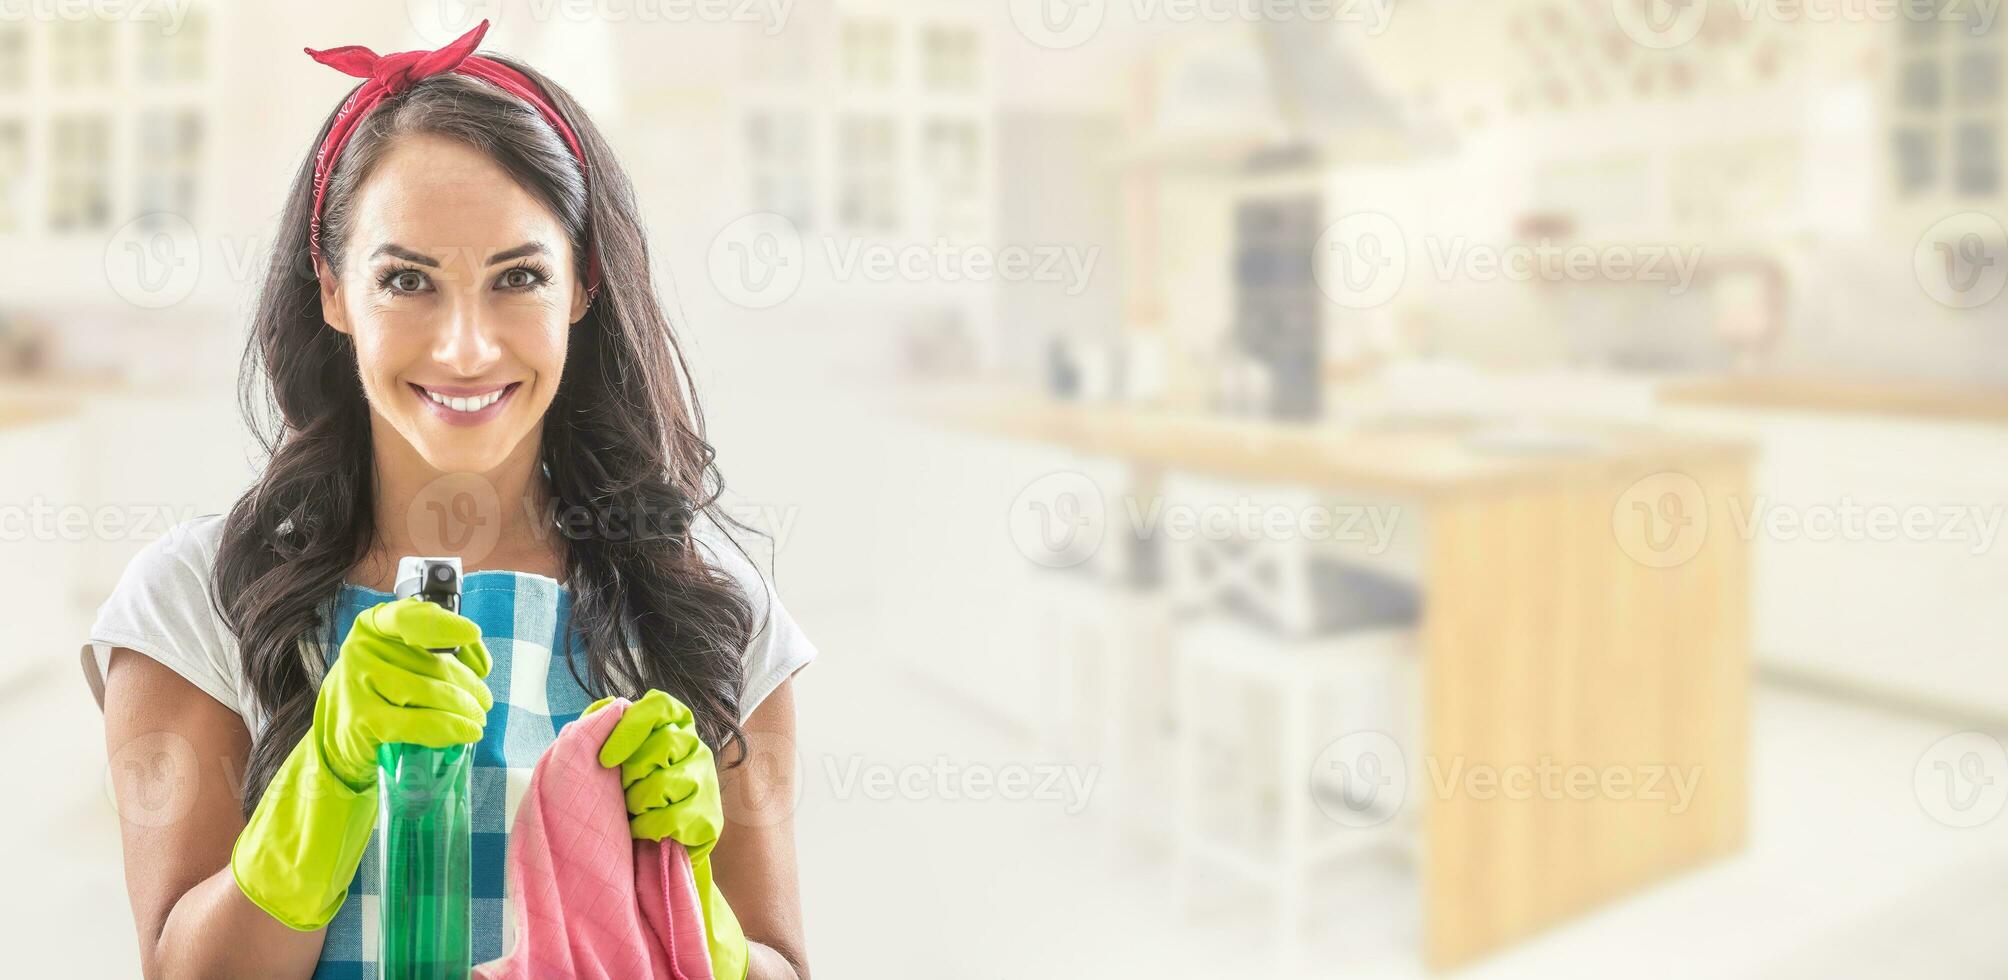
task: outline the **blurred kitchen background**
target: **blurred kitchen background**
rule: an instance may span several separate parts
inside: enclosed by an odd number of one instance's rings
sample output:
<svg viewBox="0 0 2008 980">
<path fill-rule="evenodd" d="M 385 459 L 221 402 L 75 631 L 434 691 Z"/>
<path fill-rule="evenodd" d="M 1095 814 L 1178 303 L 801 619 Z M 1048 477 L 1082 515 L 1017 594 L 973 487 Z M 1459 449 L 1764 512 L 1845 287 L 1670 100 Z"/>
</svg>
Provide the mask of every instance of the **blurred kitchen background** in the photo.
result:
<svg viewBox="0 0 2008 980">
<path fill-rule="evenodd" d="M 1996 977 L 2008 975 L 2008 549 L 1996 537 L 2008 498 L 2007 34 L 1992 3 L 1663 0 L 760 0 L 714 4 L 501 1 L 317 4 L 110 2 L 0 5 L 0 604 L 0 727 L 17 760 L 0 915 L 23 974 L 137 975 L 100 723 L 76 656 L 90 618 L 133 553 L 181 518 L 227 509 L 257 462 L 234 409 L 237 360 L 288 182 L 350 80 L 305 58 L 302 46 L 435 47 L 488 16 L 488 48 L 528 58 L 589 106 L 637 182 L 666 303 L 683 336 L 736 514 L 823 657 L 798 679 L 801 867 L 811 959 L 818 977 Z"/>
</svg>

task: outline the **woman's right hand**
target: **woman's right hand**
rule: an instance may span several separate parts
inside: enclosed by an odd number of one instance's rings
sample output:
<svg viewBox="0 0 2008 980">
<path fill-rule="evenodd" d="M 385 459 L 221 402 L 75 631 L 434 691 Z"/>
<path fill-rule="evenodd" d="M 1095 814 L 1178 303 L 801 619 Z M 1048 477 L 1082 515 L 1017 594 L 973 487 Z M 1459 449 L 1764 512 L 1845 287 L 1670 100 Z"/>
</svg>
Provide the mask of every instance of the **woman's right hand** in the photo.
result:
<svg viewBox="0 0 2008 980">
<path fill-rule="evenodd" d="M 334 665 L 329 670 L 318 693 L 311 727 L 326 764 L 337 777 L 356 791 L 371 787 L 376 781 L 378 746 L 387 743 L 406 743 L 442 748 L 479 741 L 494 698 L 483 681 L 492 664 L 477 623 L 437 605 L 414 597 L 374 605 L 357 616 Z M 431 651 L 451 648 L 451 657 Z"/>
<path fill-rule="evenodd" d="M 400 742 L 439 748 L 479 741 L 492 697 L 482 680 L 491 663 L 476 623 L 436 605 L 410 598 L 379 604 L 358 615 L 336 661 L 322 681 L 310 727 L 276 771 L 232 849 L 231 872 L 241 892 L 256 905 L 293 930 L 322 929 L 339 910 L 371 834 L 377 810 L 377 747 Z M 452 657 L 432 652 L 430 648 L 453 648 Z"/>
</svg>

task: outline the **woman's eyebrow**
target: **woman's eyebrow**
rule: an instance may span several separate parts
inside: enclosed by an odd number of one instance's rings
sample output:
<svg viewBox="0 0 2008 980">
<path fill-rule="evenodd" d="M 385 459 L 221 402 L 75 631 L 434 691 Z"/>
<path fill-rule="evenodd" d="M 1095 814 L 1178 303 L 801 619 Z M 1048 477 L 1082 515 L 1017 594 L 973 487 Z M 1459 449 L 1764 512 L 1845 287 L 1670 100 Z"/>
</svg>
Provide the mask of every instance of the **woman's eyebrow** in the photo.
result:
<svg viewBox="0 0 2008 980">
<path fill-rule="evenodd" d="M 438 261 L 422 254 L 394 243 L 385 243 L 377 248 L 370 256 L 371 260 L 380 255 L 388 255 L 433 268 L 439 268 Z"/>
<path fill-rule="evenodd" d="M 491 265 L 531 255 L 548 255 L 548 250 L 541 242 L 531 241 L 507 250 L 497 253 L 489 258 L 488 264 Z"/>
</svg>

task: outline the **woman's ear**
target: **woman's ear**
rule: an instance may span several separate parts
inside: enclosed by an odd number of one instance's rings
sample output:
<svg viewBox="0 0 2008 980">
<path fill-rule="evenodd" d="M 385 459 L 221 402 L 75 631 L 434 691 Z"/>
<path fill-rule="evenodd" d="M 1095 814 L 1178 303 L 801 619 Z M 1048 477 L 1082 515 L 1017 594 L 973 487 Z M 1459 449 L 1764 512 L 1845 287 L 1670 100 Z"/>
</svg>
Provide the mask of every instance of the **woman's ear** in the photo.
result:
<svg viewBox="0 0 2008 980">
<path fill-rule="evenodd" d="M 337 331 L 348 335 L 351 331 L 339 279 L 332 271 L 325 259 L 317 258 L 314 263 L 318 278 L 322 311 L 325 322 Z"/>
</svg>

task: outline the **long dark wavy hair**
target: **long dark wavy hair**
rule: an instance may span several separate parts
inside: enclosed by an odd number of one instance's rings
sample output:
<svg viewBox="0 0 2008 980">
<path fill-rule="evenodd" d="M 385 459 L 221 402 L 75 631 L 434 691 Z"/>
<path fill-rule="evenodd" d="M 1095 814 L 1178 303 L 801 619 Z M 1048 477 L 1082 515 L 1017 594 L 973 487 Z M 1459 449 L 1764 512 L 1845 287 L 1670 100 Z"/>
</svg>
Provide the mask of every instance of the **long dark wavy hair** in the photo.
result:
<svg viewBox="0 0 2008 980">
<path fill-rule="evenodd" d="M 585 156 L 588 180 L 555 130 L 529 105 L 484 82 L 451 72 L 427 78 L 380 105 L 359 124 L 329 181 L 324 204 L 322 253 L 338 276 L 356 190 L 400 137 L 422 133 L 457 140 L 489 155 L 554 214 L 570 236 L 574 267 L 582 272 L 588 242 L 601 262 L 602 284 L 584 319 L 571 327 L 561 384 L 544 422 L 540 454 L 556 505 L 573 514 L 651 516 L 616 533 L 568 535 L 565 569 L 576 646 L 585 650 L 587 690 L 633 697 L 650 687 L 667 691 L 692 708 L 700 734 L 725 766 L 729 748 L 745 749 L 738 718 L 744 650 L 755 628 L 753 607 L 731 578 L 706 563 L 690 533 L 699 514 L 727 523 L 716 504 L 722 486 L 681 354 L 651 283 L 649 255 L 629 179 L 597 128 L 568 93 L 525 64 L 483 52 L 529 76 L 575 132 Z M 229 511 L 216 563 L 212 598 L 239 642 L 247 681 L 268 723 L 255 735 L 245 773 L 243 811 L 249 815 L 281 762 L 310 726 L 318 675 L 301 640 L 325 629 L 329 601 L 375 541 L 375 493 L 369 415 L 351 339 L 325 324 L 308 240 L 314 160 L 310 149 L 293 181 L 244 356 L 239 400 L 268 458 L 261 475 Z M 335 119 L 332 111 L 313 144 L 318 148 Z"/>
</svg>

